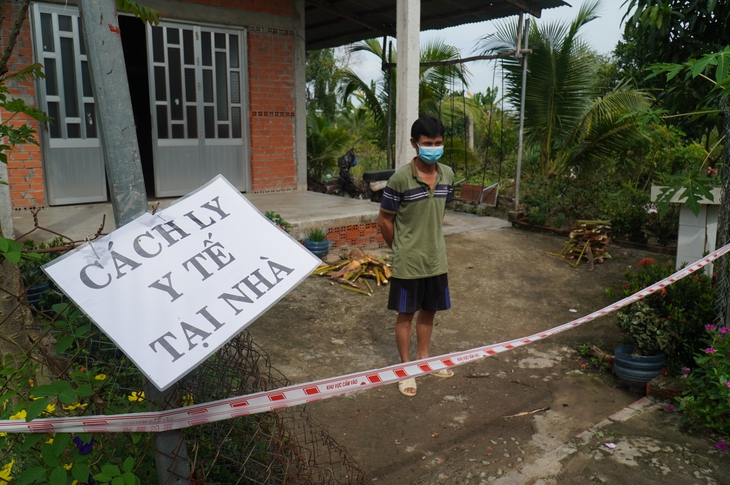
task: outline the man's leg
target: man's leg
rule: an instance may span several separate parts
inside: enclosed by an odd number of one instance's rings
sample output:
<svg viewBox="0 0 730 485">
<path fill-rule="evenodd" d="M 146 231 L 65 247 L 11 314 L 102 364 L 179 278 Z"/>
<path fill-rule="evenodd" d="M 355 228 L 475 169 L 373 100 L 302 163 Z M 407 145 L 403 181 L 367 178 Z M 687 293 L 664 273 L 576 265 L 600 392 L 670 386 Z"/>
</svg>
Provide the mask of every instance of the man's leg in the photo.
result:
<svg viewBox="0 0 730 485">
<path fill-rule="evenodd" d="M 418 312 L 416 323 L 417 345 L 417 351 L 416 358 L 421 359 L 429 357 L 429 350 L 430 340 L 433 328 L 434 320 L 436 312 L 434 311 L 426 311 L 422 309 Z"/>
<path fill-rule="evenodd" d="M 397 348 L 402 362 L 409 362 L 410 358 L 409 353 L 410 349 L 411 331 L 412 322 L 414 314 L 412 313 L 401 313 L 399 312 L 396 320 L 395 331 Z"/>
</svg>

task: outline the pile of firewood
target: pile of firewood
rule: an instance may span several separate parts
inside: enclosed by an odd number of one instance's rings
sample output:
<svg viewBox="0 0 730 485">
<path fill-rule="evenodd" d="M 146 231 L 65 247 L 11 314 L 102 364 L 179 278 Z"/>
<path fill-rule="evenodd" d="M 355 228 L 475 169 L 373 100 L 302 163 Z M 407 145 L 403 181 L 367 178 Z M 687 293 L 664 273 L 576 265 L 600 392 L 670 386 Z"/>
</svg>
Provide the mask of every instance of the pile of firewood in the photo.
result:
<svg viewBox="0 0 730 485">
<path fill-rule="evenodd" d="M 571 266 L 576 267 L 584 258 L 588 265 L 589 271 L 593 269 L 594 263 L 603 263 L 605 259 L 610 259 L 610 255 L 607 250 L 607 246 L 611 243 L 610 232 L 611 232 L 610 221 L 578 221 L 579 227 L 569 233 L 569 240 L 557 256 L 564 258 Z"/>
<path fill-rule="evenodd" d="M 391 276 L 391 265 L 383 260 L 366 254 L 359 250 L 353 250 L 345 256 L 345 259 L 334 264 L 323 264 L 315 270 L 312 274 L 330 277 L 333 281 L 341 284 L 341 288 L 372 297 L 373 289 L 370 280 L 374 280 L 376 286 L 386 285 Z"/>
</svg>

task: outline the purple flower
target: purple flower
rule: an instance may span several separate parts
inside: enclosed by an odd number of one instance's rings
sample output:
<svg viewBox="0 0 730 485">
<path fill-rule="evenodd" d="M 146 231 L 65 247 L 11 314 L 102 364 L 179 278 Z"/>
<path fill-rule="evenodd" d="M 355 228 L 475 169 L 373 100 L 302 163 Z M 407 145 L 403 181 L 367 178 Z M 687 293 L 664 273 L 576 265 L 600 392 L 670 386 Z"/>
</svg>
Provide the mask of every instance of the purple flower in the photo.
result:
<svg viewBox="0 0 730 485">
<path fill-rule="evenodd" d="M 711 354 L 716 352 L 716 349 L 712 347 L 709 347 L 704 350 L 706 354 Z"/>
<path fill-rule="evenodd" d="M 723 440 L 719 440 L 715 445 L 715 448 L 719 450 L 727 450 L 730 448 L 727 443 Z"/>
<path fill-rule="evenodd" d="M 90 443 L 85 443 L 79 436 L 73 437 L 73 441 L 77 447 L 80 455 L 84 455 L 90 453 L 93 447 L 94 442 L 94 438 L 92 437 Z"/>
<path fill-rule="evenodd" d="M 680 370 L 687 372 L 689 372 L 691 369 L 688 367 L 682 367 L 682 369 Z"/>
<path fill-rule="evenodd" d="M 680 376 L 680 379 L 684 379 L 688 377 L 688 375 L 686 374 L 684 374 Z"/>
<path fill-rule="evenodd" d="M 728 387 L 730 387 L 730 381 L 726 382 L 725 381 L 725 385 Z"/>
<path fill-rule="evenodd" d="M 719 330 L 721 334 L 725 334 L 729 332 L 730 332 L 730 328 L 726 327 L 723 327 Z"/>
<path fill-rule="evenodd" d="M 715 330 L 715 326 L 711 324 L 706 324 L 705 327 L 706 330 L 710 331 Z"/>
<path fill-rule="evenodd" d="M 670 404 L 671 405 L 667 405 L 666 408 L 669 411 L 674 411 L 675 409 L 675 407 L 674 406 Z"/>
</svg>

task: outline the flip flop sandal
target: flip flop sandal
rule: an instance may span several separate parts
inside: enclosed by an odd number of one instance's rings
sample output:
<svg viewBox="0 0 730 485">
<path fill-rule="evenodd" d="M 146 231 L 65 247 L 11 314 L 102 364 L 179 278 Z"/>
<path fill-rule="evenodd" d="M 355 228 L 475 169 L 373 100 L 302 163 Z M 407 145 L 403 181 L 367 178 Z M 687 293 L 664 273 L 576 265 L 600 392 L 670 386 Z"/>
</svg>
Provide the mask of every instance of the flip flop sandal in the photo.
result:
<svg viewBox="0 0 730 485">
<path fill-rule="evenodd" d="M 443 378 L 449 378 L 454 376 L 454 372 L 449 369 L 442 369 L 438 371 L 431 374 L 432 375 L 436 377 Z"/>
<path fill-rule="evenodd" d="M 415 397 L 417 390 L 416 382 L 414 378 L 409 378 L 398 383 L 398 386 L 400 393 L 407 397 Z M 406 390 L 413 390 L 409 392 Z"/>
</svg>

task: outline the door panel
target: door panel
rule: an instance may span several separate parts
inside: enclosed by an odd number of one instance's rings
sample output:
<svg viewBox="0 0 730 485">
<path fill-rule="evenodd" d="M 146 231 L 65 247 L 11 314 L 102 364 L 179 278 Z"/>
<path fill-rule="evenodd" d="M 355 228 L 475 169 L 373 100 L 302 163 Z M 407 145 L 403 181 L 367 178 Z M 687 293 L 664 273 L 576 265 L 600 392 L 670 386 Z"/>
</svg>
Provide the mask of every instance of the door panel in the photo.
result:
<svg viewBox="0 0 730 485">
<path fill-rule="evenodd" d="M 237 30 L 227 30 L 165 22 L 159 26 L 147 26 L 150 66 L 151 109 L 156 129 L 153 134 L 156 196 L 182 195 L 210 180 L 214 175 L 222 174 L 241 191 L 248 191 L 248 149 L 243 137 L 245 105 L 244 88 L 241 81 L 245 79 L 242 44 L 244 32 Z"/>
<path fill-rule="evenodd" d="M 107 201 L 107 191 L 103 156 L 98 138 L 96 110 L 78 12 L 76 8 L 34 3 L 32 13 L 35 59 L 44 66 L 45 80 L 38 83 L 38 91 L 40 106 L 52 120 L 42 126 L 41 134 L 45 178 L 49 205 Z"/>
</svg>

